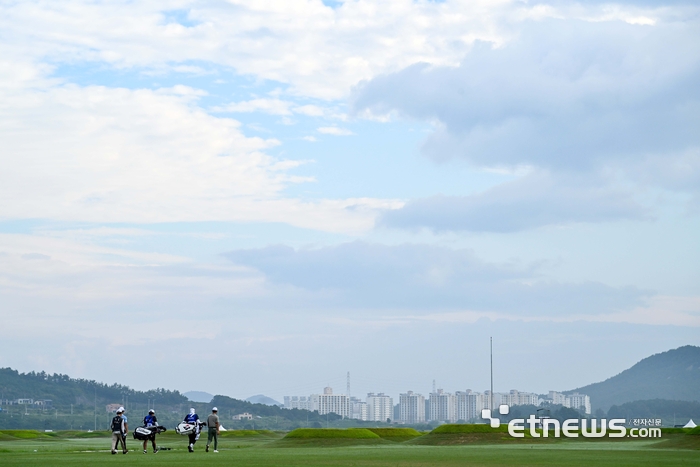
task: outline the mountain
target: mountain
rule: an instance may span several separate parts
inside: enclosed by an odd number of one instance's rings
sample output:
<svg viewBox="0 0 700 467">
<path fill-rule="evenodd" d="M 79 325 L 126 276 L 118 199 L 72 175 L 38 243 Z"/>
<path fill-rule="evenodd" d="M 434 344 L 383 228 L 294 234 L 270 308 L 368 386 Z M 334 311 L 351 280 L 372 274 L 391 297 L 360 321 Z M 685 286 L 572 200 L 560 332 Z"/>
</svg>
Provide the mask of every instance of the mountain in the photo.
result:
<svg viewBox="0 0 700 467">
<path fill-rule="evenodd" d="M 662 400 L 659 399 L 655 400 L 641 400 L 625 403 L 619 406 L 614 405 L 607 411 L 607 418 L 624 418 L 628 420 L 639 418 L 643 418 L 662 419 L 666 425 L 684 425 L 691 419 L 700 420 L 700 402 L 694 401 Z"/>
<path fill-rule="evenodd" d="M 303 426 L 318 426 L 342 418 L 333 414 L 329 416 L 298 409 L 288 410 L 278 406 L 239 400 L 219 395 L 215 396 L 201 391 L 192 391 L 184 394 L 159 388 L 147 391 L 138 391 L 117 383 L 110 385 L 91 380 L 75 379 L 65 375 L 40 372 L 21 373 L 10 368 L 0 368 L 0 429 L 100 430 L 107 429 L 115 409 L 121 405 L 125 407 L 131 423 L 137 423 L 147 414 L 149 409 L 155 409 L 161 426 L 174 427 L 192 406 L 201 416 L 208 414 L 213 406 L 217 406 L 222 417 L 228 420 L 226 427 L 247 428 L 289 430 Z M 250 413 L 255 417 L 251 420 L 231 420 L 232 415 Z M 196 402 L 197 399 L 208 401 L 206 403 Z M 269 401 L 276 401 L 259 395 Z"/>
<path fill-rule="evenodd" d="M 653 355 L 642 360 L 630 368 L 602 382 L 592 384 L 570 391 L 566 393 L 577 392 L 589 395 L 593 410 L 601 409 L 606 411 L 613 405 L 619 406 L 628 402 L 658 399 L 689 401 L 700 401 L 700 347 L 694 346 L 684 346 L 676 349 Z"/>
<path fill-rule="evenodd" d="M 199 391 L 189 391 L 182 394 L 190 400 L 190 401 L 204 403 L 209 403 L 215 396 L 207 392 Z"/>
<path fill-rule="evenodd" d="M 114 404 L 124 405 L 129 403 L 146 404 L 154 400 L 160 405 L 165 405 L 169 406 L 186 403 L 187 399 L 177 391 L 172 391 L 158 388 L 148 391 L 138 391 L 117 383 L 110 385 L 91 380 L 71 378 L 67 375 L 41 372 L 20 373 L 10 368 L 0 368 L 0 388 L 2 388 L 2 399 L 7 400 L 22 398 L 37 400 L 49 400 L 54 408 L 68 407 L 72 405 L 90 407 L 95 405 Z"/>
<path fill-rule="evenodd" d="M 267 405 L 272 406 L 282 406 L 285 405 L 271 398 L 261 394 L 255 395 L 245 399 L 248 402 Z"/>
</svg>

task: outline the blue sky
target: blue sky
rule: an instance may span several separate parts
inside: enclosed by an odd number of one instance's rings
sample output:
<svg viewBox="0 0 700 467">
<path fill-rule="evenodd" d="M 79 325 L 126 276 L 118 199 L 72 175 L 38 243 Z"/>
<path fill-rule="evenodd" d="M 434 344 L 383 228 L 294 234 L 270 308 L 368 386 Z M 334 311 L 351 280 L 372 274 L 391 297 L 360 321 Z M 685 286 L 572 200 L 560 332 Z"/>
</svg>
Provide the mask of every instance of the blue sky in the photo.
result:
<svg viewBox="0 0 700 467">
<path fill-rule="evenodd" d="M 346 371 L 353 375 L 353 392 L 429 392 L 433 379 L 447 391 L 488 387 L 488 337 L 496 340 L 496 390 L 566 390 L 610 377 L 648 355 L 686 344 L 700 345 L 700 9 L 691 2 L 619 1 L 342 1 L 196 2 L 181 0 L 91 2 L 0 2 L 0 305 L 4 329 L 0 363 L 23 371 L 42 370 L 145 388 L 157 386 L 246 397 L 260 393 L 275 397 L 316 392 L 329 383 L 342 390 Z"/>
</svg>

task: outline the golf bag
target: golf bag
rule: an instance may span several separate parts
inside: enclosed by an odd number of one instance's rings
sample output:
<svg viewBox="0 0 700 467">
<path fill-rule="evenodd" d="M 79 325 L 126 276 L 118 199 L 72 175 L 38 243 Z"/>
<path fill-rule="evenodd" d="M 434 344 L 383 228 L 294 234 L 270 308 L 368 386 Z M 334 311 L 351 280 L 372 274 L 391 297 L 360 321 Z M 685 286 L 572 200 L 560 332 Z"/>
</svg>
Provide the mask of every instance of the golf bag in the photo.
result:
<svg viewBox="0 0 700 467">
<path fill-rule="evenodd" d="M 156 434 L 161 433 L 168 430 L 164 427 L 160 426 L 152 426 L 150 427 L 137 427 L 133 432 L 133 438 L 137 440 L 146 440 L 150 439 L 156 435 Z"/>
<path fill-rule="evenodd" d="M 189 435 L 195 433 L 197 430 L 197 424 L 191 424 L 183 421 L 176 426 L 175 430 L 178 434 L 183 435 Z"/>
</svg>

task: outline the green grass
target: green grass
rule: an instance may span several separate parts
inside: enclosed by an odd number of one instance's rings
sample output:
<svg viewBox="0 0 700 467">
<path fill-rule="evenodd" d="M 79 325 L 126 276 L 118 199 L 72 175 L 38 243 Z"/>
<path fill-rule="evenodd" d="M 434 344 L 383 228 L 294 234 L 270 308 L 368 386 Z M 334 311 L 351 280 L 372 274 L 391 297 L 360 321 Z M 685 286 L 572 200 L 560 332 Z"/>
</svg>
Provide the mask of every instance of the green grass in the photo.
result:
<svg viewBox="0 0 700 467">
<path fill-rule="evenodd" d="M 294 430 L 289 433 L 282 439 L 269 446 L 272 447 L 303 447 L 310 448 L 333 447 L 363 446 L 380 444 L 388 442 L 375 433 L 365 428 L 329 429 L 300 428 Z"/>
<path fill-rule="evenodd" d="M 700 437 L 686 434 L 669 434 L 665 439 L 617 443 L 606 440 L 587 442 L 565 439 L 555 443 L 528 442 L 447 446 L 429 446 L 383 441 L 377 433 L 370 432 L 377 438 L 291 438 L 296 442 L 377 442 L 382 444 L 315 446 L 300 444 L 304 449 L 270 449 L 280 442 L 274 438 L 282 435 L 272 432 L 254 435 L 221 437 L 218 454 L 204 452 L 205 434 L 197 444 L 195 453 L 186 452 L 187 438 L 167 433 L 158 437 L 159 445 L 171 447 L 171 451 L 145 455 L 140 452 L 140 444 L 129 438 L 128 445 L 131 451 L 126 455 L 109 455 L 109 440 L 105 438 L 64 438 L 67 433 L 59 432 L 56 437 L 15 438 L 11 441 L 0 441 L 0 466 L 5 467 L 26 467 L 41 466 L 74 467 L 104 465 L 184 466 L 202 462 L 214 466 L 242 465 L 248 467 L 284 466 L 289 467 L 434 467 L 491 467 L 512 466 L 535 467 L 565 466 L 580 467 L 593 465 L 603 467 L 700 466 L 700 445 Z M 455 433 L 459 435 L 483 435 L 486 433 Z"/>
<path fill-rule="evenodd" d="M 407 441 L 421 436 L 424 434 L 412 428 L 368 428 L 366 429 L 376 434 L 381 438 L 387 440 L 397 442 L 402 442 Z"/>
<path fill-rule="evenodd" d="M 219 434 L 219 438 L 231 438 L 254 437 L 258 437 L 277 438 L 283 435 L 270 430 L 228 430 Z"/>
<path fill-rule="evenodd" d="M 34 430 L 0 430 L 1 439 L 7 439 L 5 440 L 16 439 L 18 440 L 23 439 L 46 439 L 46 440 L 59 438 L 58 432 L 46 432 Z"/>
<path fill-rule="evenodd" d="M 434 429 L 429 433 L 436 434 L 479 433 L 492 433 L 496 432 L 501 433 L 508 433 L 507 426 L 503 424 L 498 428 L 491 428 L 490 425 L 484 424 L 444 424 Z"/>
<path fill-rule="evenodd" d="M 285 437 L 285 439 L 380 439 L 379 435 L 367 429 L 363 428 L 335 429 L 329 429 L 303 428 L 299 428 L 288 433 Z"/>
</svg>

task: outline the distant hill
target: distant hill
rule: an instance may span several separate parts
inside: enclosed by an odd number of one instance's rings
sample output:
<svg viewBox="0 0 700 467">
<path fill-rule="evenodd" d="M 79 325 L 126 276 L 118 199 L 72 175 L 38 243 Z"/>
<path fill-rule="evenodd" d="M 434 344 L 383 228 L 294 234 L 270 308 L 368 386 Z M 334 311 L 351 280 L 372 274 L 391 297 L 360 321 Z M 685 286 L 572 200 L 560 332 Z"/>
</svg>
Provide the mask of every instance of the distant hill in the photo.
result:
<svg viewBox="0 0 700 467">
<path fill-rule="evenodd" d="M 261 394 L 255 395 L 245 399 L 248 402 L 259 404 L 263 404 L 271 406 L 283 406 L 283 404 L 271 398 Z"/>
<path fill-rule="evenodd" d="M 206 392 L 200 391 L 189 391 L 182 394 L 190 400 L 190 401 L 204 403 L 209 403 L 213 399 L 214 395 Z"/>
<path fill-rule="evenodd" d="M 27 398 L 35 400 L 51 400 L 54 408 L 68 407 L 72 405 L 90 407 L 96 404 L 101 406 L 112 403 L 122 404 L 129 403 L 145 404 L 154 400 L 160 405 L 171 406 L 187 402 L 187 398 L 178 392 L 159 388 L 148 391 L 138 391 L 117 383 L 109 385 L 91 380 L 71 378 L 67 375 L 41 372 L 20 373 L 10 368 L 0 368 L 0 388 L 2 388 L 2 398 L 6 400 L 21 398 Z"/>
<path fill-rule="evenodd" d="M 303 410 L 288 410 L 278 406 L 239 400 L 219 395 L 215 396 L 199 391 L 184 393 L 159 388 L 148 391 L 138 391 L 117 383 L 110 385 L 91 380 L 71 378 L 67 375 L 30 372 L 21 373 L 10 368 L 0 368 L 0 429 L 47 429 L 54 430 L 77 429 L 106 430 L 115 409 L 121 405 L 125 406 L 131 423 L 138 423 L 151 407 L 155 409 L 160 423 L 170 428 L 177 424 L 192 406 L 203 417 L 216 405 L 227 427 L 261 429 L 292 429 L 302 426 L 318 426 L 342 418 L 333 414 L 329 416 Z M 250 413 L 255 417 L 251 420 L 232 420 L 232 415 Z M 197 402 L 192 398 L 199 398 L 208 402 Z M 273 402 L 277 401 L 263 396 L 258 396 Z"/>
<path fill-rule="evenodd" d="M 684 425 L 691 419 L 700 420 L 700 402 L 693 401 L 663 400 L 658 399 L 654 400 L 640 400 L 623 404 L 619 406 L 615 405 L 610 408 L 607 413 L 607 418 L 624 418 L 629 420 L 637 418 L 643 418 L 662 419 L 665 425 Z"/>
<path fill-rule="evenodd" d="M 689 401 L 700 401 L 700 347 L 694 346 L 685 346 L 653 355 L 642 360 L 630 368 L 602 382 L 591 384 L 566 393 L 577 392 L 590 396 L 593 410 L 600 409 L 606 411 L 613 405 L 619 406 L 628 402 L 658 399 Z"/>
</svg>

